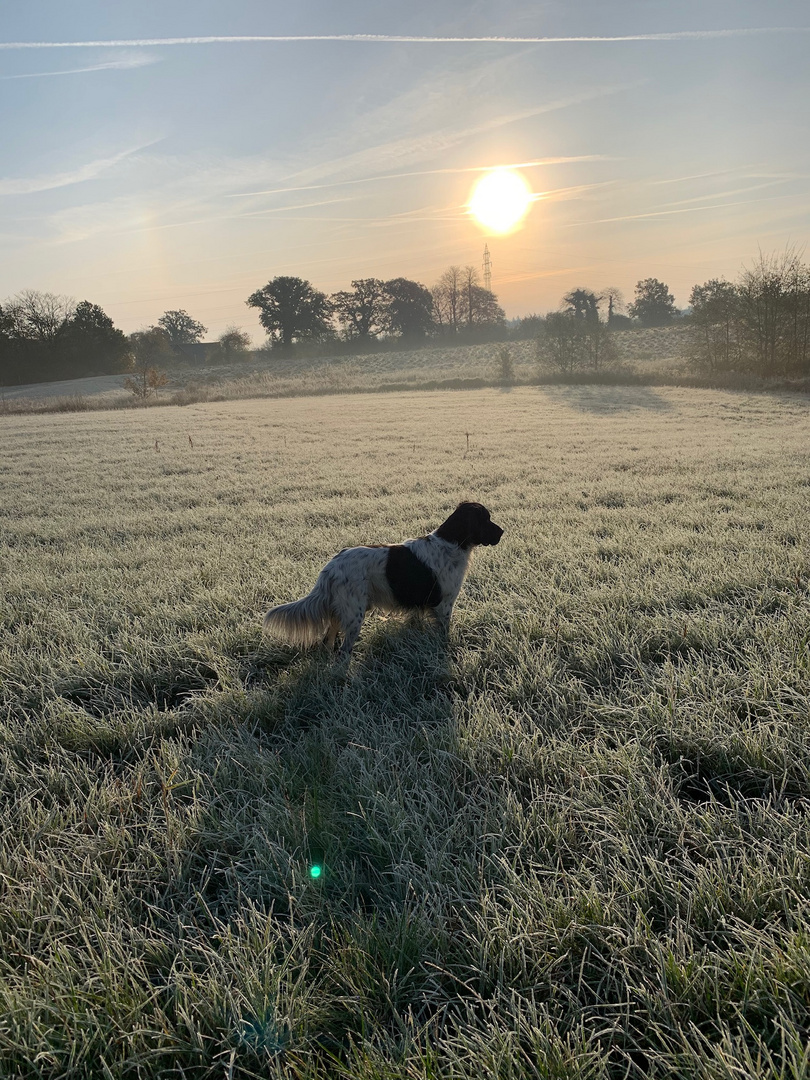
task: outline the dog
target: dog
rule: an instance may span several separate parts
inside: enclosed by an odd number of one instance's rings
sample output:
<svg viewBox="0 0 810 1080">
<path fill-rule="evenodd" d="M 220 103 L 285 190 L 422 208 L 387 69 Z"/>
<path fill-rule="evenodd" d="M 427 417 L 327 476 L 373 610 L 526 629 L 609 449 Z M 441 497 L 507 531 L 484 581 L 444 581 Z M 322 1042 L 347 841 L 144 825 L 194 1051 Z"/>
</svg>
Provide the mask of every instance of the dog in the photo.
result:
<svg viewBox="0 0 810 1080">
<path fill-rule="evenodd" d="M 361 546 L 344 549 L 331 559 L 321 571 L 311 592 L 303 599 L 271 608 L 264 617 L 264 633 L 275 633 L 293 645 L 307 647 L 322 641 L 331 650 L 335 649 L 339 632 L 344 636 L 339 651 L 340 658 L 348 658 L 358 638 L 364 617 L 369 608 L 391 611 L 425 610 L 431 613 L 444 633 L 448 631 L 452 609 L 463 582 L 473 547 L 498 545 L 504 529 L 492 522 L 490 512 L 478 502 L 462 502 L 440 526 L 426 536 L 393 545 Z"/>
</svg>

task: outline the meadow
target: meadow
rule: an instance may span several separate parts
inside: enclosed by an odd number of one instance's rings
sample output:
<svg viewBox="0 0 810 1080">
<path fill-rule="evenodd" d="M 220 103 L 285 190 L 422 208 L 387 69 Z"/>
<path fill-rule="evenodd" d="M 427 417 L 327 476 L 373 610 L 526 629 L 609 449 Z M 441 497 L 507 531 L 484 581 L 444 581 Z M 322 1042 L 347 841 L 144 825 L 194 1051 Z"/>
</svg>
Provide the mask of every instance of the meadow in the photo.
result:
<svg viewBox="0 0 810 1080">
<path fill-rule="evenodd" d="M 355 393 L 367 393 L 499 385 L 503 382 L 501 351 L 508 349 L 515 383 L 559 382 L 561 374 L 547 362 L 539 360 L 536 340 L 528 340 L 466 344 L 446 342 L 417 348 L 387 348 L 356 354 L 341 351 L 309 355 L 304 351 L 285 356 L 277 352 L 255 351 L 238 360 L 201 365 L 177 359 L 166 364 L 167 387 L 148 400 L 147 405 L 186 404 L 210 401 Z M 618 364 L 606 375 L 611 382 L 646 381 L 680 384 L 691 375 L 689 365 L 690 327 L 676 326 L 614 332 Z M 125 375 L 107 375 L 56 382 L 0 387 L 0 414 L 46 411 L 77 411 L 129 407 L 138 403 L 124 386 Z M 594 372 L 581 372 L 583 379 L 594 381 Z"/>
<path fill-rule="evenodd" d="M 26 1078 L 271 1077 L 377 1080 L 671 1077 L 677 1078 L 810 1077 L 810 720 L 807 691 L 810 666 L 810 407 L 805 396 L 644 387 L 553 386 L 219 402 L 160 409 L 0 417 L 0 1075 Z M 462 497 L 483 501 L 506 532 L 499 547 L 477 551 L 446 644 L 428 624 L 377 615 L 368 618 L 348 669 L 260 637 L 266 607 L 305 594 L 328 557 L 346 545 L 400 540 L 434 528 Z"/>
</svg>

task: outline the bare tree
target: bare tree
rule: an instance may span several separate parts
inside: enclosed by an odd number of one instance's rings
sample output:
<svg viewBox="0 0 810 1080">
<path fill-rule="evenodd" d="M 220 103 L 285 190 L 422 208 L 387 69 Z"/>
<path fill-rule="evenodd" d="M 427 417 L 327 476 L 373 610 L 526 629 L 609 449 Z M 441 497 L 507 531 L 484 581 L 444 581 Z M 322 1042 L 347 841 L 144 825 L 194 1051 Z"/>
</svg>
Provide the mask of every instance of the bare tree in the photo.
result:
<svg viewBox="0 0 810 1080">
<path fill-rule="evenodd" d="M 544 321 L 544 332 L 538 343 L 541 356 L 548 360 L 563 373 L 570 374 L 582 365 L 581 332 L 575 316 L 569 311 L 549 312 Z"/>
<path fill-rule="evenodd" d="M 740 326 L 741 303 L 739 293 L 735 285 L 723 279 L 712 279 L 701 285 L 695 285 L 691 291 L 689 301 L 692 310 L 691 323 L 691 344 L 692 358 L 696 365 L 709 371 L 728 370 L 740 365 L 742 358 Z"/>
<path fill-rule="evenodd" d="M 621 314 L 625 306 L 625 301 L 623 293 L 617 286 L 606 286 L 598 295 L 600 302 L 607 302 L 607 324 L 609 328 L 614 321 L 616 315 Z"/>
<path fill-rule="evenodd" d="M 475 321 L 476 309 L 476 301 L 475 290 L 480 287 L 480 280 L 477 268 L 467 265 L 462 272 L 461 298 L 462 306 L 461 316 L 470 329 Z"/>
<path fill-rule="evenodd" d="M 442 275 L 431 291 L 433 295 L 435 317 L 439 327 L 454 334 L 458 332 L 460 320 L 462 302 L 463 272 L 459 266 L 455 265 L 448 268 Z"/>
<path fill-rule="evenodd" d="M 53 342 L 76 311 L 76 301 L 69 297 L 33 290 L 25 290 L 9 301 L 6 306 L 5 312 L 12 328 L 12 336 L 42 343 Z"/>
<path fill-rule="evenodd" d="M 740 301 L 741 326 L 752 367 L 765 376 L 807 371 L 810 366 L 810 267 L 804 264 L 799 250 L 789 246 L 784 252 L 766 256 L 761 253 L 753 266 L 744 270 L 737 288 Z"/>
<path fill-rule="evenodd" d="M 134 332 L 129 339 L 133 359 L 132 370 L 133 374 L 125 379 L 124 385 L 138 399 L 145 400 L 168 383 L 168 376 L 156 365 L 172 356 L 172 346 L 167 334 L 160 327 L 151 327 L 145 330 Z"/>
</svg>

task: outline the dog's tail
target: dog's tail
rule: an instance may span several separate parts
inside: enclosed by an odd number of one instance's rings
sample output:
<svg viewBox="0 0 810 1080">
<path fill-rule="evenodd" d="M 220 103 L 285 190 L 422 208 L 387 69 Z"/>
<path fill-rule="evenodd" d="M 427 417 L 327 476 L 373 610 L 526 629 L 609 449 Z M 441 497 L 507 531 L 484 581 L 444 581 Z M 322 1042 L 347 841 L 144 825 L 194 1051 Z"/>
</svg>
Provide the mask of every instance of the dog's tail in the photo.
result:
<svg viewBox="0 0 810 1080">
<path fill-rule="evenodd" d="M 331 617 L 329 603 L 329 584 L 322 572 L 311 592 L 302 599 L 272 608 L 264 616 L 263 627 L 264 633 L 273 633 L 295 646 L 307 647 L 317 643 L 324 637 Z"/>
</svg>

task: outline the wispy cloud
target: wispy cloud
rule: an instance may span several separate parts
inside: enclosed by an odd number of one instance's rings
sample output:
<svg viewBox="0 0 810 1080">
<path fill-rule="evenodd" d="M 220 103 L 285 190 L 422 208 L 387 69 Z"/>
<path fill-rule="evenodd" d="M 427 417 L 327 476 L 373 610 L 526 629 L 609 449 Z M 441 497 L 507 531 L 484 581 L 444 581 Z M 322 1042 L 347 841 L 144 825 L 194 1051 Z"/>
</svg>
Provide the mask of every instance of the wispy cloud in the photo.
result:
<svg viewBox="0 0 810 1080">
<path fill-rule="evenodd" d="M 308 190 L 325 189 L 338 186 L 365 184 L 416 177 L 440 175 L 467 174 L 490 171 L 495 168 L 524 169 L 563 164 L 604 161 L 614 161 L 619 159 L 606 155 L 580 155 L 576 156 L 546 158 L 532 161 L 481 166 L 406 171 L 352 179 L 338 180 L 328 183 L 284 187 L 231 194 L 225 197 L 232 198 L 243 198 L 255 196 L 280 194 Z"/>
<path fill-rule="evenodd" d="M 732 189 L 705 194 L 686 199 L 671 202 L 665 205 L 672 207 L 685 206 L 696 203 L 705 201 L 706 197 L 718 199 L 723 198 L 728 198 L 735 195 L 744 194 L 748 194 L 753 192 L 789 182 L 787 179 L 779 178 L 760 183 Z"/>
<path fill-rule="evenodd" d="M 364 117 L 363 127 L 373 139 L 375 127 L 385 131 L 401 131 L 407 122 L 411 133 L 372 144 L 334 158 L 320 161 L 287 177 L 287 185 L 306 188 L 311 185 L 342 180 L 350 180 L 406 171 L 405 166 L 411 166 L 426 159 L 440 157 L 471 139 L 498 131 L 505 127 L 623 92 L 638 89 L 645 81 L 637 80 L 631 83 L 592 87 L 577 93 L 511 112 L 500 112 L 485 119 L 464 125 L 452 113 L 452 98 L 443 98 L 445 112 L 438 124 L 433 113 L 433 96 L 423 88 L 403 96 L 372 115 Z M 459 76 L 454 80 L 463 86 L 463 77 Z"/>
<path fill-rule="evenodd" d="M 25 195 L 64 187 L 96 179 L 104 173 L 115 167 L 119 163 L 153 143 L 147 143 L 121 152 L 113 156 L 92 161 L 72 171 L 52 174 L 38 177 L 0 179 L 0 195 Z"/>
<path fill-rule="evenodd" d="M 707 179 L 737 174 L 745 172 L 747 167 L 735 167 L 733 168 L 700 173 L 683 176 L 666 178 L 648 181 L 651 186 L 666 185 L 678 183 L 684 183 L 702 179 Z"/>
<path fill-rule="evenodd" d="M 66 75 L 80 74 L 108 70 L 131 70 L 158 63 L 160 58 L 146 54 L 136 54 L 89 66 L 71 69 L 62 69 L 54 71 L 38 72 L 0 76 L 0 80 L 9 80 L 32 79 Z"/>
<path fill-rule="evenodd" d="M 156 38 L 47 42 L 0 42 L 0 49 L 96 48 L 180 46 L 255 43 L 277 44 L 318 42 L 443 44 L 537 44 L 659 42 L 727 38 L 810 32 L 810 27 L 759 27 L 694 30 L 618 35 L 568 36 L 434 36 L 366 34 L 200 36 Z"/>
<path fill-rule="evenodd" d="M 644 213 L 570 223 L 565 227 L 580 227 L 600 224 L 658 218 L 676 215 L 713 210 L 717 210 L 789 198 L 798 197 L 795 193 L 776 196 L 770 196 L 759 199 L 749 199 L 730 202 L 723 202 L 683 208 L 648 212 Z"/>
</svg>

